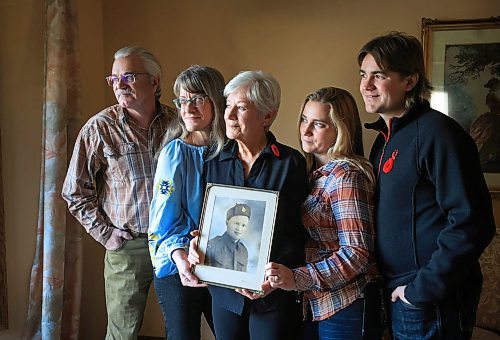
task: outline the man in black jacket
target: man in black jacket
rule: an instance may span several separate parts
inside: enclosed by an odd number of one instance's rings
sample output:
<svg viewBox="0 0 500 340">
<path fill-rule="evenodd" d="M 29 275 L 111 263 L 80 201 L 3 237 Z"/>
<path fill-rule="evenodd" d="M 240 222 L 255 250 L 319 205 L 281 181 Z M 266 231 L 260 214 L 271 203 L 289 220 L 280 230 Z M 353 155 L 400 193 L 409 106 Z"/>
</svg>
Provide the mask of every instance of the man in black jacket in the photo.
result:
<svg viewBox="0 0 500 340">
<path fill-rule="evenodd" d="M 422 48 L 417 38 L 396 32 L 370 40 L 359 52 L 358 61 L 360 68 L 360 89 L 367 113 L 379 113 L 379 121 L 364 125 L 379 132 L 369 156 L 378 179 L 376 198 L 376 251 L 379 267 L 385 279 L 393 335 L 395 339 L 470 339 L 482 285 L 482 277 L 478 259 L 494 235 L 495 227 L 490 196 L 481 169 L 477 149 L 473 140 L 452 118 L 430 108 L 428 100 L 432 88 L 425 76 Z"/>
</svg>

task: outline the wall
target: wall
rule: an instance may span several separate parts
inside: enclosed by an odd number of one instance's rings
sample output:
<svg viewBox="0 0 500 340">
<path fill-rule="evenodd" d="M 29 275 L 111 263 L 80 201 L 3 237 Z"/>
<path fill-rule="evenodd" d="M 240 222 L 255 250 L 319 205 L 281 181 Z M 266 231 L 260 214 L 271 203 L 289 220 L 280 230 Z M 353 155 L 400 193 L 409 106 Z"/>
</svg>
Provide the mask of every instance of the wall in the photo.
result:
<svg viewBox="0 0 500 340">
<path fill-rule="evenodd" d="M 482 0 L 478 3 L 465 0 L 436 2 L 431 0 L 415 1 L 386 0 L 383 7 L 377 2 L 370 1 L 314 0 L 308 1 L 288 0 L 261 0 L 245 1 L 219 0 L 192 4 L 187 1 L 170 1 L 148 0 L 141 2 L 141 16 L 134 15 L 134 25 L 116 25 L 114 18 L 125 17 L 136 9 L 136 2 L 132 0 L 119 1 L 109 0 L 104 3 L 104 27 L 105 55 L 111 55 L 115 49 L 131 42 L 145 45 L 158 55 L 165 68 L 164 94 L 170 95 L 167 85 L 172 83 L 178 73 L 193 63 L 204 64 L 218 68 L 228 80 L 241 70 L 252 69 L 263 69 L 275 75 L 282 85 L 282 106 L 273 130 L 281 141 L 297 147 L 296 128 L 296 114 L 306 94 L 322 86 L 333 85 L 352 91 L 361 109 L 362 100 L 358 90 L 358 66 L 356 60 L 358 50 L 368 39 L 391 30 L 399 30 L 420 37 L 421 18 L 426 17 L 443 19 L 485 17 L 500 13 L 497 0 Z M 365 147 L 368 151 L 374 137 L 366 131 Z M 366 114 L 362 113 L 362 121 L 373 120 Z"/>
<path fill-rule="evenodd" d="M 109 90 L 104 78 L 107 74 L 110 67 L 110 61 L 108 56 L 104 57 L 103 46 L 103 23 L 102 0 L 77 0 L 78 7 L 80 35 L 80 55 L 82 86 L 82 124 L 92 115 L 101 110 L 105 105 L 105 95 Z M 92 239 L 88 234 L 84 233 L 83 242 L 84 261 L 83 259 L 82 298 L 80 339 L 104 339 L 106 324 L 106 318 L 103 276 L 103 265 L 104 251 L 103 247 Z"/>
<path fill-rule="evenodd" d="M 36 233 L 41 153 L 42 98 L 43 74 L 43 16 L 39 15 L 44 12 L 43 2 L 34 0 L 16 1 L 0 1 L 0 11 L 2 18 L 0 25 L 0 41 L 3 49 L 0 55 L 0 122 L 2 142 L 3 174 L 5 213 L 9 321 L 9 330 L 0 332 L 0 339 L 17 339 L 23 330 L 27 308 L 27 300 L 29 289 L 29 277 L 33 258 Z"/>
<path fill-rule="evenodd" d="M 362 112 L 362 101 L 358 91 L 358 68 L 355 57 L 361 45 L 374 36 L 398 29 L 420 37 L 420 21 L 422 17 L 446 19 L 484 17 L 500 14 L 497 0 L 445 0 L 438 2 L 431 0 L 412 1 L 386 0 L 384 6 L 372 1 L 310 0 L 306 2 L 295 0 L 216 0 L 196 3 L 179 0 L 144 0 L 139 3 L 133 0 L 78 0 L 82 77 L 82 105 L 85 119 L 114 100 L 111 92 L 105 85 L 103 78 L 110 71 L 113 51 L 125 45 L 138 44 L 150 49 L 157 55 L 164 67 L 164 103 L 171 100 L 171 84 L 179 72 L 194 63 L 216 67 L 229 79 L 242 69 L 263 69 L 275 75 L 282 85 L 282 107 L 273 129 L 279 140 L 296 147 L 296 115 L 305 94 L 327 84 L 342 87 L 352 92 Z M 0 4 L 0 40 L 2 47 L 0 58 L 0 121 L 2 144 L 7 250 L 10 330 L 0 332 L 0 340 L 18 338 L 22 331 L 26 314 L 29 278 L 35 243 L 40 162 L 43 71 L 44 2 L 33 0 L 2 0 Z M 105 321 L 102 274 L 103 250 L 86 235 L 84 242 L 85 257 L 81 325 L 81 339 L 100 339 L 104 333 Z M 151 298 L 142 334 L 161 335 L 162 323 L 156 303 Z M 365 132 L 365 148 L 367 152 L 374 136 Z M 495 206 L 497 221 L 500 216 L 500 205 L 497 199 Z M 362 113 L 362 121 L 375 119 Z"/>
</svg>

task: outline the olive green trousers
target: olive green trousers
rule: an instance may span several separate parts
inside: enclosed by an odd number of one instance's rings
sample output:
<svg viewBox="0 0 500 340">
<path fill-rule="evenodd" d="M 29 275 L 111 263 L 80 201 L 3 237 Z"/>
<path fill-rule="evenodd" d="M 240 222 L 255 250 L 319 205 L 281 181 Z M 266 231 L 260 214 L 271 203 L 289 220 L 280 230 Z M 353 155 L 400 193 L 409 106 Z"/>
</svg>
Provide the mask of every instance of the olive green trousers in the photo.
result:
<svg viewBox="0 0 500 340">
<path fill-rule="evenodd" d="M 136 340 L 141 326 L 149 289 L 151 283 L 153 279 L 153 270 L 148 249 L 148 238 L 136 238 L 131 240 L 126 240 L 122 248 L 114 251 L 106 251 L 104 262 L 104 272 L 106 305 L 108 317 L 106 340 Z"/>
</svg>

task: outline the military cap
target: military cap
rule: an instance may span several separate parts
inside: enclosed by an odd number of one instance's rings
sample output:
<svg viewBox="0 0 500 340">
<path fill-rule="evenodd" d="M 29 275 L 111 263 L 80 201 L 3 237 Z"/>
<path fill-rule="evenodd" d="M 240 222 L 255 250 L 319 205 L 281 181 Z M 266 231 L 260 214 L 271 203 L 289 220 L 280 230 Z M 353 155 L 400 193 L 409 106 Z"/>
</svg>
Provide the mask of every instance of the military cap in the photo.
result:
<svg viewBox="0 0 500 340">
<path fill-rule="evenodd" d="M 234 216 L 245 216 L 249 218 L 250 218 L 251 212 L 251 208 L 247 205 L 238 203 L 228 210 L 226 216 L 226 220 L 228 220 Z"/>
</svg>

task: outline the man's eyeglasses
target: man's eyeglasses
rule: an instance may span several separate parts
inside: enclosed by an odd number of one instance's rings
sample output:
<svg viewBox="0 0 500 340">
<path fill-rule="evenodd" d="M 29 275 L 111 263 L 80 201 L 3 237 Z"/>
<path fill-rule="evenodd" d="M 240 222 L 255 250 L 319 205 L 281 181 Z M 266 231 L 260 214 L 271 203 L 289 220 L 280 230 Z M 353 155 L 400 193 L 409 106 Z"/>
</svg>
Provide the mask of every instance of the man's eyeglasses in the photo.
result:
<svg viewBox="0 0 500 340">
<path fill-rule="evenodd" d="M 112 87 L 116 84 L 121 80 L 122 82 L 127 84 L 136 82 L 136 77 L 140 75 L 152 75 L 148 73 L 124 73 L 126 74 L 118 75 L 112 75 L 108 76 L 105 78 L 109 86 Z"/>
<path fill-rule="evenodd" d="M 205 96 L 195 96 L 190 99 L 184 98 L 177 98 L 173 100 L 173 102 L 177 108 L 178 109 L 182 109 L 180 108 L 185 107 L 190 103 L 196 107 L 200 107 L 203 106 L 205 102 L 205 98 L 209 97 L 204 95 Z"/>
</svg>

